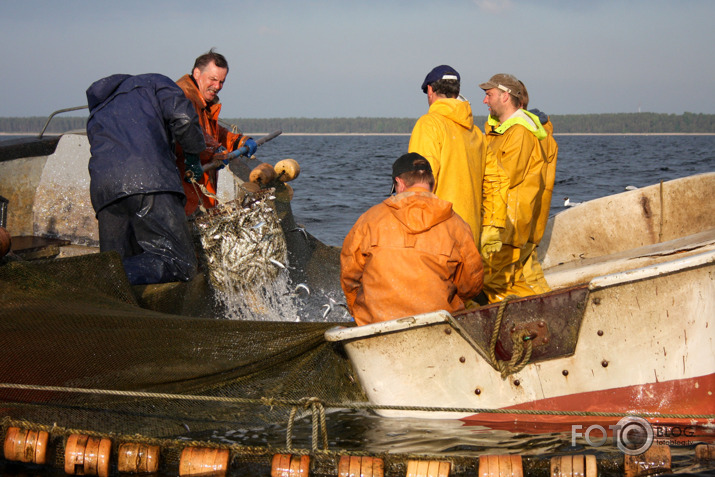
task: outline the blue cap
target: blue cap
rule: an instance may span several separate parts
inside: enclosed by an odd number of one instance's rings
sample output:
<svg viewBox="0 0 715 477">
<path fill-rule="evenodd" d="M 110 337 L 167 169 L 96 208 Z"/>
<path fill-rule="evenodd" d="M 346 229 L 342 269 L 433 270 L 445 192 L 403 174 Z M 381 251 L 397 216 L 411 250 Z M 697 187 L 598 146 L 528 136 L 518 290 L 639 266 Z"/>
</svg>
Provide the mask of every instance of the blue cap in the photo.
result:
<svg viewBox="0 0 715 477">
<path fill-rule="evenodd" d="M 440 65 L 431 70 L 426 77 L 423 83 L 421 88 L 424 93 L 427 93 L 427 86 L 432 83 L 442 79 L 448 79 L 460 81 L 460 76 L 458 72 L 453 68 L 447 65 Z"/>
</svg>

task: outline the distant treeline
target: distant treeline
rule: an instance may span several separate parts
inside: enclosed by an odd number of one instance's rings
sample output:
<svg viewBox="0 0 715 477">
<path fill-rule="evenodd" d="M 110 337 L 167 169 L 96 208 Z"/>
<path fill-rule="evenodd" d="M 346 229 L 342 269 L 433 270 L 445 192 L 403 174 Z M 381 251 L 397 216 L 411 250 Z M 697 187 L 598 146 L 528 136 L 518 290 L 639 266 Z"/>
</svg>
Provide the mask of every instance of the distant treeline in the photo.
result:
<svg viewBox="0 0 715 477">
<path fill-rule="evenodd" d="M 551 116 L 555 134 L 564 133 L 579 134 L 666 133 L 715 133 L 715 114 L 696 114 L 687 112 L 681 115 L 653 113 L 629 113 L 566 115 L 555 115 Z M 221 120 L 228 129 L 235 124 L 242 132 L 255 133 L 268 133 L 279 129 L 286 133 L 325 134 L 409 134 L 418 118 L 378 118 L 358 117 L 356 118 L 300 118 L 236 119 L 226 118 Z M 31 134 L 40 132 L 48 119 L 43 117 L 0 117 L 0 132 L 21 134 L 26 133 Z M 64 117 L 58 116 L 52 119 L 45 133 L 57 133 L 86 128 L 86 117 Z M 486 116 L 475 116 L 475 123 L 482 129 L 486 120 Z"/>
</svg>

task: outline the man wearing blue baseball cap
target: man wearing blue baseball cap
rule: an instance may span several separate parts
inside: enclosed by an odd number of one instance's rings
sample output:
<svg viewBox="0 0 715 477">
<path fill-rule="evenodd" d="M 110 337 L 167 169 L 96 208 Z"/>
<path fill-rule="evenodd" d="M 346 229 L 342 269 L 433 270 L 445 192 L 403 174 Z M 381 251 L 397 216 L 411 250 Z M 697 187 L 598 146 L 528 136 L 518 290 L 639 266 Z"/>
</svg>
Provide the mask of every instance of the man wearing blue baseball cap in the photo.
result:
<svg viewBox="0 0 715 477">
<path fill-rule="evenodd" d="M 454 211 L 469 224 L 475 242 L 483 256 L 501 248 L 500 233 L 505 227 L 506 213 L 506 194 L 509 184 L 508 179 L 496 157 L 487 146 L 483 133 L 474 124 L 471 106 L 460 94 L 460 74 L 449 65 L 440 65 L 430 70 L 421 86 L 422 91 L 427 95 L 429 110 L 417 122 L 412 131 L 408 151 L 419 153 L 429 161 L 435 178 L 434 193 L 440 198 L 452 203 Z"/>
</svg>

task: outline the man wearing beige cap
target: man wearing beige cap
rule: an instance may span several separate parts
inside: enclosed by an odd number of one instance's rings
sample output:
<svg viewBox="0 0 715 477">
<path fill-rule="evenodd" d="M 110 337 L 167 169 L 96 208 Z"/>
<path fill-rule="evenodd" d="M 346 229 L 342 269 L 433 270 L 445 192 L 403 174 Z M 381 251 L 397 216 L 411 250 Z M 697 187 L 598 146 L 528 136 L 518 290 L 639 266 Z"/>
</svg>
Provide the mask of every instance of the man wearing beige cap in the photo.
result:
<svg viewBox="0 0 715 477">
<path fill-rule="evenodd" d="M 440 65 L 430 70 L 420 89 L 427 95 L 429 111 L 419 119 L 413 129 L 407 151 L 420 154 L 429 161 L 436 181 L 434 192 L 439 198 L 451 202 L 455 211 L 469 224 L 476 244 L 482 254 L 501 248 L 499 231 L 505 227 L 506 211 L 505 203 L 508 181 L 505 173 L 492 153 L 487 147 L 484 136 L 479 128 L 474 125 L 470 103 L 460 96 L 460 74 L 448 65 Z"/>
<path fill-rule="evenodd" d="M 507 295 L 528 296 L 536 294 L 524 278 L 523 265 L 539 241 L 537 226 L 545 184 L 545 155 L 539 141 L 547 135 L 537 116 L 522 109 L 523 93 L 520 80 L 509 74 L 497 74 L 479 86 L 486 92 L 484 102 L 489 108 L 490 113 L 486 127 L 487 142 L 509 177 L 509 187 L 507 197 L 507 217 L 506 226 L 501 238 L 503 248 L 485 257 L 484 291 L 490 303 L 503 300 Z"/>
</svg>

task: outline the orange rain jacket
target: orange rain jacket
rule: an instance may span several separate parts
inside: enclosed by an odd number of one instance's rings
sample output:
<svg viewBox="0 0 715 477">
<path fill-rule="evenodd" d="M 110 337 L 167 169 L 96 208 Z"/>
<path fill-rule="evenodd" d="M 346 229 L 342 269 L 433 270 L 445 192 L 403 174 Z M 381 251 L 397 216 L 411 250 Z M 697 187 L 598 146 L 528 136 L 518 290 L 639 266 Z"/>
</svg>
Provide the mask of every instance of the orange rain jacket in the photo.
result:
<svg viewBox="0 0 715 477">
<path fill-rule="evenodd" d="M 207 148 L 200 155 L 201 164 L 209 162 L 219 147 L 224 146 L 228 151 L 232 151 L 241 146 L 246 137 L 241 134 L 232 133 L 218 124 L 218 118 L 221 108 L 218 97 L 210 104 L 206 103 L 192 77 L 187 74 L 182 77 L 176 82 L 183 91 L 186 96 L 193 104 L 199 117 L 199 121 L 204 133 Z M 177 146 L 176 150 L 177 164 L 182 180 L 183 188 L 187 198 L 185 209 L 186 215 L 191 215 L 198 207 L 201 202 L 205 208 L 215 207 L 216 203 L 214 199 L 202 193 L 197 186 L 183 180 L 185 171 L 183 150 Z M 214 169 L 205 173 L 198 183 L 204 186 L 211 194 L 216 194 L 216 184 L 218 171 Z"/>
<path fill-rule="evenodd" d="M 546 177 L 545 156 L 539 140 L 546 138 L 546 133 L 537 116 L 525 110 L 520 110 L 502 124 L 490 116 L 485 127 L 488 144 L 506 172 L 509 179 L 509 188 L 507 196 L 507 220 L 505 232 L 502 236 L 502 243 L 521 248 L 528 242 L 538 245 L 541 238 L 537 233 L 537 219 L 540 213 Z"/>
<path fill-rule="evenodd" d="M 402 193 L 388 198 L 371 208 L 359 218 L 344 240 L 341 253 L 341 285 L 346 297 L 348 308 L 358 326 L 443 309 L 449 312 L 454 312 L 465 308 L 464 301 L 473 298 L 481 291 L 483 276 L 482 262 L 468 225 L 452 209 L 452 204 L 418 187 L 413 187 Z"/>
<path fill-rule="evenodd" d="M 474 124 L 470 102 L 452 98 L 436 100 L 430 107 L 427 113 L 418 120 L 412 131 L 408 151 L 419 153 L 429 161 L 436 181 L 434 191 L 438 197 L 452 203 L 454 211 L 470 225 L 475 243 L 479 245 L 482 226 L 489 225 L 501 228 L 505 227 L 507 190 L 509 185 L 508 178 L 490 149 L 481 131 Z"/>
</svg>

